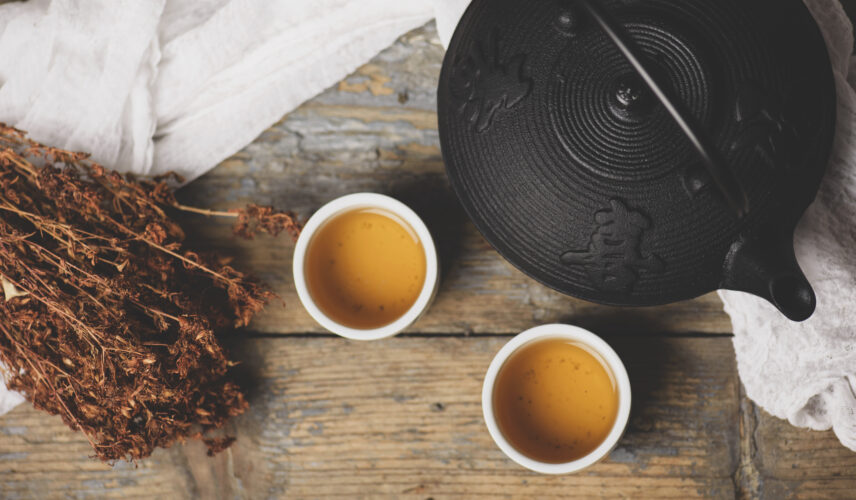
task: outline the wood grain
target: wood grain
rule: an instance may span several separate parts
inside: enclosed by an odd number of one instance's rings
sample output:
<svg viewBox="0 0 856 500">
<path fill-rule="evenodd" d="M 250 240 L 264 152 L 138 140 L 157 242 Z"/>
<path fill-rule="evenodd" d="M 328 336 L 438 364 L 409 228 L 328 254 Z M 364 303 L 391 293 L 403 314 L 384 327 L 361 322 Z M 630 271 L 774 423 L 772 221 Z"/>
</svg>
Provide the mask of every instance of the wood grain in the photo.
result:
<svg viewBox="0 0 856 500">
<path fill-rule="evenodd" d="M 112 470 L 87 458 L 87 446 L 80 436 L 65 429 L 58 419 L 23 407 L 0 420 L 0 498 L 73 497 L 95 494 L 107 498 L 134 496 L 154 498 L 170 492 L 170 498 L 318 498 L 330 496 L 415 498 L 482 497 L 570 497 L 733 498 L 737 452 L 738 390 L 731 347 L 728 338 L 650 338 L 626 337 L 609 339 L 628 365 L 633 390 L 634 406 L 628 431 L 609 459 L 580 475 L 549 477 L 528 472 L 507 460 L 491 441 L 481 418 L 480 392 L 483 375 L 491 358 L 508 338 L 396 338 L 376 343 L 357 343 L 334 338 L 233 339 L 237 358 L 244 361 L 242 379 L 250 390 L 251 410 L 231 423 L 239 441 L 230 450 L 213 459 L 205 458 L 198 443 L 159 451 L 137 469 L 123 464 Z"/>
<path fill-rule="evenodd" d="M 535 325 L 554 322 L 565 322 L 587 327 L 599 333 L 660 333 L 683 332 L 717 333 L 730 331 L 730 322 L 723 312 L 719 298 L 714 294 L 693 301 L 652 308 L 620 308 L 601 306 L 562 295 L 547 288 L 530 279 L 500 257 L 483 239 L 468 222 L 462 221 L 462 231 L 459 239 L 454 240 L 455 248 L 441 244 L 442 274 L 439 293 L 429 312 L 409 329 L 409 333 L 452 334 L 468 334 L 477 333 L 506 334 L 517 333 Z M 249 327 L 254 331 L 279 334 L 300 333 L 320 333 L 324 331 L 305 311 L 298 300 L 292 279 L 291 267 L 293 244 L 287 236 L 274 239 L 263 235 L 250 242 L 240 241 L 232 237 L 229 222 L 210 219 L 201 224 L 187 224 L 200 248 L 215 249 L 236 257 L 236 265 L 262 278 L 285 301 L 286 307 L 274 301 Z"/>
<path fill-rule="evenodd" d="M 156 459 L 140 462 L 137 467 L 126 462 L 118 463 L 112 469 L 92 457 L 92 448 L 82 434 L 70 430 L 59 418 L 34 409 L 30 404 L 25 403 L 0 419 L 0 498 L 7 499 L 90 498 L 192 498 L 193 478 L 189 476 L 182 455 L 177 453 L 159 452 Z"/>
<path fill-rule="evenodd" d="M 448 185 L 440 152 L 437 128 L 435 91 L 443 53 L 432 25 L 409 34 L 337 86 L 327 90 L 267 130 L 255 142 L 181 191 L 183 202 L 209 208 L 235 208 L 252 201 L 296 210 L 305 218 L 331 199 L 354 192 L 371 191 L 393 195 L 413 207 L 425 220 L 437 241 L 443 267 L 441 290 L 432 311 L 409 330 L 422 333 L 514 333 L 543 322 L 569 321 L 601 331 L 730 333 L 731 324 L 715 294 L 665 307 L 625 309 L 602 307 L 565 296 L 535 282 L 506 262 L 487 244 L 467 218 Z M 266 279 L 290 305 L 288 310 L 273 306 L 253 324 L 252 329 L 268 333 L 301 333 L 322 331 L 299 307 L 291 278 L 292 245 L 283 239 L 245 243 L 231 240 L 227 223 L 191 216 L 185 218 L 199 247 L 219 249 L 239 257 L 236 262 Z"/>
<path fill-rule="evenodd" d="M 843 447 L 832 432 L 815 432 L 795 428 L 786 421 L 774 417 L 752 405 L 750 417 L 755 421 L 752 443 L 756 446 L 757 467 L 762 487 L 761 496 L 768 499 L 795 498 L 856 498 L 856 454 Z"/>
</svg>

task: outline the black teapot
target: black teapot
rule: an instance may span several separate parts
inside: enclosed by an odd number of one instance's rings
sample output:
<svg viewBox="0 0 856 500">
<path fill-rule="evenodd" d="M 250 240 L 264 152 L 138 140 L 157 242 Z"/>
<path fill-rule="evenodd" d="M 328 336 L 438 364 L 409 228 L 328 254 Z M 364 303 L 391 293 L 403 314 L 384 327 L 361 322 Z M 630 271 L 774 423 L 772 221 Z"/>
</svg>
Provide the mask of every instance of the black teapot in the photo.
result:
<svg viewBox="0 0 856 500">
<path fill-rule="evenodd" d="M 816 298 L 793 254 L 793 232 L 797 222 L 816 195 L 829 158 L 834 135 L 836 100 L 833 74 L 822 35 L 802 0 L 474 0 L 458 25 L 445 59 L 438 89 L 440 140 L 450 182 L 475 225 L 503 256 L 533 278 L 564 293 L 604 304 L 633 306 L 662 304 L 691 298 L 721 288 L 744 291 L 766 298 L 790 319 L 801 322 L 814 312 Z"/>
</svg>

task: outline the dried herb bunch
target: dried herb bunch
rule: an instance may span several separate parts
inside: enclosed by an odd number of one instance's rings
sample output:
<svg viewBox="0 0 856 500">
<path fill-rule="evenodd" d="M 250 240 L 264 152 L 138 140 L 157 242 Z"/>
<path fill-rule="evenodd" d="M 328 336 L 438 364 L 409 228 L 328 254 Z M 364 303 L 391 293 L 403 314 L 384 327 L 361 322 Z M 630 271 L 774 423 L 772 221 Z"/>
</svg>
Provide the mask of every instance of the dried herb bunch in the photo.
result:
<svg viewBox="0 0 856 500">
<path fill-rule="evenodd" d="M 214 335 L 218 329 L 245 326 L 273 295 L 259 284 L 226 264 L 225 259 L 185 249 L 183 229 L 168 215 L 175 209 L 189 209 L 178 204 L 166 179 L 144 180 L 124 177 L 87 160 L 87 155 L 47 147 L 27 139 L 23 133 L 0 123 L 0 273 L 6 297 L 0 297 L 0 361 L 7 368 L 3 376 L 10 388 L 23 392 L 36 407 L 61 416 L 70 427 L 84 433 L 101 460 L 137 459 L 149 456 L 155 447 L 164 447 L 187 437 L 202 438 L 248 407 L 240 388 L 229 379 L 230 360 Z M 274 233 L 287 229 L 294 234 L 300 229 L 291 215 L 252 205 L 242 213 L 213 213 L 238 218 L 236 232 L 249 237 L 254 229 Z M 231 438 L 205 439 L 212 452 L 230 445 Z"/>
</svg>

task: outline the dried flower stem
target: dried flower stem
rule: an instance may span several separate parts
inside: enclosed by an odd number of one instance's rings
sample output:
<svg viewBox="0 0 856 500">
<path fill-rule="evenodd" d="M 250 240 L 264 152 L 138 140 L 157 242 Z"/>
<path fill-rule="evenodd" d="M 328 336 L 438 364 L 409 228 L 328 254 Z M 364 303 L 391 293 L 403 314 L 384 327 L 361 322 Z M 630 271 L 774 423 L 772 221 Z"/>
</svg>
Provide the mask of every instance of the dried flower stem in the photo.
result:
<svg viewBox="0 0 856 500">
<path fill-rule="evenodd" d="M 180 204 L 176 204 L 174 207 L 182 211 L 194 213 L 209 216 L 239 218 L 239 211 L 221 211 L 197 208 L 195 207 Z"/>
<path fill-rule="evenodd" d="M 293 215 L 253 205 L 240 212 L 197 209 L 178 204 L 165 180 L 140 180 L 122 176 L 88 160 L 87 155 L 47 147 L 26 138 L 25 133 L 0 124 L 0 275 L 6 286 L 14 288 L 0 305 L 0 361 L 6 368 L 2 374 L 9 387 L 22 392 L 36 407 L 61 416 L 68 425 L 83 432 L 101 460 L 138 459 L 148 456 L 154 449 L 191 436 L 205 439 L 212 451 L 224 449 L 233 440 L 204 438 L 206 431 L 221 427 L 227 419 L 243 412 L 248 405 L 241 391 L 229 378 L 229 368 L 234 365 L 216 339 L 215 330 L 246 325 L 273 294 L 214 255 L 193 252 L 185 247 L 183 229 L 167 214 L 175 210 L 236 219 L 236 233 L 249 237 L 257 230 L 275 234 L 285 229 L 296 235 L 300 228 Z"/>
</svg>

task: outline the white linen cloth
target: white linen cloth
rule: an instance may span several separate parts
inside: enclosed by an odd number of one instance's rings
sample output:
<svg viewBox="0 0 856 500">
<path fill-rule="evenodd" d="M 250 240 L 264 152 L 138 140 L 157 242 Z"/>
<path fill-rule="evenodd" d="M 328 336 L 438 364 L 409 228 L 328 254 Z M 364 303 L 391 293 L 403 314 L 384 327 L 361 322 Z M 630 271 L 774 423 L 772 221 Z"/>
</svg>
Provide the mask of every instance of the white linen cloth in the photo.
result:
<svg viewBox="0 0 856 500">
<path fill-rule="evenodd" d="M 33 138 L 54 146 L 91 152 L 95 160 L 122 171 L 153 175 L 173 170 L 192 180 L 246 145 L 285 113 L 341 79 L 408 30 L 428 22 L 439 8 L 443 11 L 437 23 L 442 37 L 449 38 L 465 3 L 459 0 L 145 0 L 35 0 L 0 5 L 0 119 L 28 131 Z"/>
<path fill-rule="evenodd" d="M 57 147 L 91 152 L 98 162 L 122 170 L 151 175 L 174 170 L 192 180 L 243 147 L 289 111 L 345 76 L 404 33 L 436 17 L 440 37 L 446 45 L 469 0 L 31 0 L 0 5 L 0 120 L 28 131 L 33 138 Z M 797 255 L 818 296 L 818 311 L 806 323 L 792 324 L 762 299 L 736 292 L 719 292 L 733 321 L 738 369 L 749 397 L 772 414 L 811 429 L 833 429 L 844 445 L 856 451 L 856 325 L 849 325 L 848 307 L 856 302 L 856 259 L 849 250 L 856 247 L 856 180 L 856 100 L 852 26 L 837 0 L 805 0 L 824 31 L 838 82 L 839 114 L 835 155 L 816 203 L 810 208 L 796 232 Z M 21 401 L 21 397 L 0 385 L 0 415 Z"/>
</svg>

